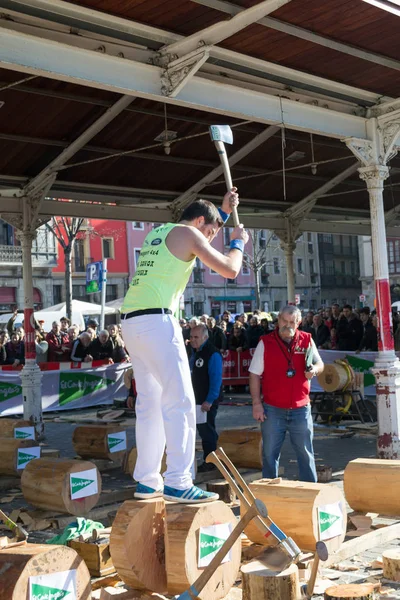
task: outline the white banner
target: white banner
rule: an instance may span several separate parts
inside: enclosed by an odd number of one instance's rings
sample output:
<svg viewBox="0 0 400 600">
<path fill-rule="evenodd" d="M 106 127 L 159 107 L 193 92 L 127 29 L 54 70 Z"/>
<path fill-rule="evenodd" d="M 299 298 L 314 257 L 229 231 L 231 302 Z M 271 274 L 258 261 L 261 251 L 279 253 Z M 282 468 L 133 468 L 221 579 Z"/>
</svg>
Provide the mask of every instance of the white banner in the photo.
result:
<svg viewBox="0 0 400 600">
<path fill-rule="evenodd" d="M 127 392 L 123 380 L 124 371 L 130 367 L 131 363 L 121 363 L 117 364 L 98 366 L 97 367 L 42 371 L 42 411 L 65 410 L 94 406 L 102 404 L 112 404 L 116 397 L 127 397 Z M 19 371 L 14 372 L 8 371 L 0 371 L 0 415 L 5 416 L 23 412 L 23 402 L 21 380 Z"/>
<path fill-rule="evenodd" d="M 24 469 L 28 463 L 32 460 L 39 458 L 41 454 L 41 450 L 40 446 L 32 446 L 34 447 L 19 448 L 17 454 L 17 469 Z"/>
<path fill-rule="evenodd" d="M 97 469 L 89 469 L 89 470 L 72 473 L 70 475 L 70 483 L 71 499 L 74 500 L 91 496 L 97 494 L 98 490 L 97 479 Z"/>
<path fill-rule="evenodd" d="M 229 536 L 232 530 L 232 523 L 223 523 L 206 527 L 200 527 L 199 532 L 198 567 L 199 568 L 207 567 Z M 221 562 L 221 564 L 231 560 L 231 549 Z"/>
<path fill-rule="evenodd" d="M 65 597 L 68 600 L 77 600 L 77 593 L 76 576 L 77 572 L 74 568 L 74 570 L 65 571 L 42 575 L 29 577 L 29 600 L 63 600 Z"/>
</svg>

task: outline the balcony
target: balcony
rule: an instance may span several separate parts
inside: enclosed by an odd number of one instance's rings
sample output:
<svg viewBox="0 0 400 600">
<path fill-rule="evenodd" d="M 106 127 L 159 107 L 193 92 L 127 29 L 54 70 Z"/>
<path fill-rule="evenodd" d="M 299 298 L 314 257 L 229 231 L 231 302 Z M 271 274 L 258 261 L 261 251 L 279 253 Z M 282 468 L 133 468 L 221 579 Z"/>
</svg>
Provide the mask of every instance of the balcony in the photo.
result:
<svg viewBox="0 0 400 600">
<path fill-rule="evenodd" d="M 348 275 L 340 273 L 335 274 L 321 275 L 321 287 L 353 287 L 357 288 L 361 287 L 359 280 L 358 275 Z"/>
<path fill-rule="evenodd" d="M 0 266 L 22 266 L 23 262 L 22 255 L 22 246 L 0 245 Z M 32 252 L 32 263 L 34 267 L 48 267 L 55 266 L 57 263 L 56 259 L 57 257 L 55 252 Z"/>
<path fill-rule="evenodd" d="M 343 256 L 354 257 L 358 256 L 358 250 L 357 246 L 344 246 L 336 245 L 337 244 L 333 245 L 333 254 L 336 256 Z"/>
</svg>

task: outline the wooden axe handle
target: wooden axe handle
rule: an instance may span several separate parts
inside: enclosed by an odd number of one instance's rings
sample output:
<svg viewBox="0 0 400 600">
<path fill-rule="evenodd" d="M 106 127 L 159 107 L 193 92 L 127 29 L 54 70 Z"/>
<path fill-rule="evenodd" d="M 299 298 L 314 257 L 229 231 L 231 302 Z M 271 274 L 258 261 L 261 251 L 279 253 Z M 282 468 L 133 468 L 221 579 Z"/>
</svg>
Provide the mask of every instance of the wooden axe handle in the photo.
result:
<svg viewBox="0 0 400 600">
<path fill-rule="evenodd" d="M 231 191 L 233 184 L 230 169 L 228 158 L 225 149 L 224 143 L 221 141 L 214 141 L 219 156 L 223 170 L 227 191 Z M 235 206 L 232 210 L 233 223 L 236 228 L 239 224 L 239 219 L 237 209 Z"/>
</svg>

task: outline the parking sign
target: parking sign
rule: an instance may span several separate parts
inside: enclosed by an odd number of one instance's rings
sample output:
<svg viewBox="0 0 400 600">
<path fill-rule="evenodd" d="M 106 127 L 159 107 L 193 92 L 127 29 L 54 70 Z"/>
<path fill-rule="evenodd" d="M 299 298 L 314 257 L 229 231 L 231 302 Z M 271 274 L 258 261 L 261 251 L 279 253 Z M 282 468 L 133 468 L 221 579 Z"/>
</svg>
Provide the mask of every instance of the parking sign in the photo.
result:
<svg viewBox="0 0 400 600">
<path fill-rule="evenodd" d="M 100 292 L 102 288 L 103 276 L 103 263 L 100 261 L 97 262 L 89 263 L 86 268 L 86 293 L 93 293 Z"/>
</svg>

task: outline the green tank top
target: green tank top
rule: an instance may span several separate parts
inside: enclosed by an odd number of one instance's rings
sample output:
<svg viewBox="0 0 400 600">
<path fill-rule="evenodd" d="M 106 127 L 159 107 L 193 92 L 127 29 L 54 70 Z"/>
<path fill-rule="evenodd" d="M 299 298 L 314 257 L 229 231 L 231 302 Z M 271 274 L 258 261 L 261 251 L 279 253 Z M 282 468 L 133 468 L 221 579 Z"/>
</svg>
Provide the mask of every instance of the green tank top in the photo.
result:
<svg viewBox="0 0 400 600">
<path fill-rule="evenodd" d="M 136 271 L 130 285 L 121 309 L 122 313 L 153 308 L 169 308 L 173 314 L 178 310 L 180 297 L 183 293 L 195 264 L 195 259 L 188 262 L 183 261 L 175 257 L 168 249 L 165 241 L 172 228 L 183 226 L 172 223 L 167 223 L 152 230 L 146 237 L 138 259 Z"/>
</svg>

